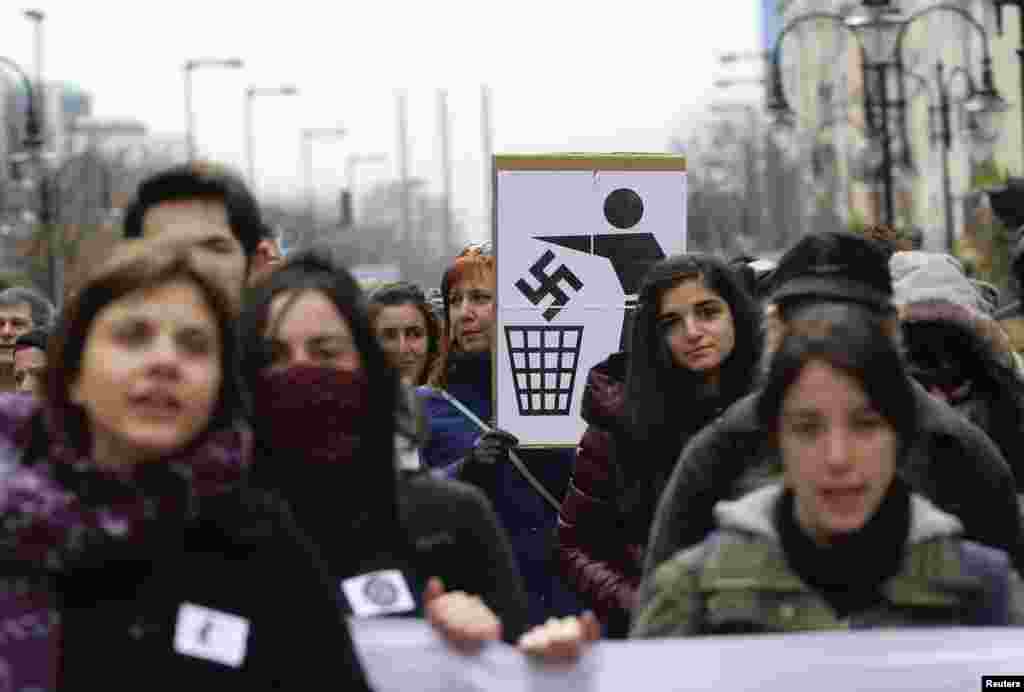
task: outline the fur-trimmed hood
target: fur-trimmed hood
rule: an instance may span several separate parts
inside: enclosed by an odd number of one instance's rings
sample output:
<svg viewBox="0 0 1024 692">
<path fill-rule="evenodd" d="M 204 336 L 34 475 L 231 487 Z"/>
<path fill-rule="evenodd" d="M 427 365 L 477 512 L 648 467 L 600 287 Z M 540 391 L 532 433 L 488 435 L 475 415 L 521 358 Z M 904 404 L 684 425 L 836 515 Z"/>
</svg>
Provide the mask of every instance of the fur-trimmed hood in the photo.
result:
<svg viewBox="0 0 1024 692">
<path fill-rule="evenodd" d="M 902 324 L 919 324 L 930 323 L 954 325 L 959 328 L 965 337 L 980 339 L 990 348 L 1000 361 L 1015 369 L 1016 363 L 1012 355 L 1014 350 L 1007 333 L 1001 324 L 991 317 L 962 305 L 939 298 L 904 304 L 898 307 L 898 313 Z"/>
<path fill-rule="evenodd" d="M 893 303 L 904 304 L 939 299 L 950 302 L 990 316 L 995 308 L 986 292 L 967 277 L 962 265 L 955 257 L 941 253 L 918 251 L 895 252 L 890 260 L 890 268 L 893 284 Z"/>
<path fill-rule="evenodd" d="M 735 501 L 721 501 L 715 507 L 715 517 L 719 528 L 738 531 L 764 537 L 776 542 L 781 540 L 774 524 L 774 511 L 783 491 L 782 484 L 775 484 L 752 492 Z M 911 494 L 910 529 L 908 536 L 908 546 L 938 538 L 958 536 L 964 531 L 961 522 L 953 516 L 940 510 L 919 494 Z"/>
<path fill-rule="evenodd" d="M 893 301 L 897 306 L 901 322 L 905 324 L 938 323 L 958 326 L 967 338 L 978 338 L 984 341 L 1000 360 L 1013 368 L 1016 364 L 1012 356 L 1013 349 L 1005 331 L 992 315 L 992 306 L 987 298 L 964 273 L 959 261 L 949 255 L 917 251 L 895 253 L 890 261 L 894 290 Z"/>
</svg>

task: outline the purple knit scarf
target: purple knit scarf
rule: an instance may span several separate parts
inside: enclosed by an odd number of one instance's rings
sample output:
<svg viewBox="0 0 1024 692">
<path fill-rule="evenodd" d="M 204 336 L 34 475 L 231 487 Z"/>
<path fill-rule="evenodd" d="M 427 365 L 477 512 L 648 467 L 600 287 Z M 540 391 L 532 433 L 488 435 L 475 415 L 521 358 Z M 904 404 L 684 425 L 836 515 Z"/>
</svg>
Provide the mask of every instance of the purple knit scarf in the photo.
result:
<svg viewBox="0 0 1024 692">
<path fill-rule="evenodd" d="M 0 478 L 0 560 L 7 566 L 0 581 L 0 691 L 28 689 L 57 690 L 59 683 L 58 660 L 61 641 L 57 593 L 53 587 L 56 579 L 70 575 L 82 564 L 100 564 L 111 549 L 122 553 L 144 545 L 146 536 L 166 518 L 189 516 L 197 499 L 223 493 L 237 484 L 249 459 L 250 439 L 248 431 L 230 428 L 209 434 L 179 456 L 118 473 L 100 469 L 88 457 L 75 450 L 55 416 L 47 416 L 48 456 L 28 466 L 15 465 Z"/>
</svg>

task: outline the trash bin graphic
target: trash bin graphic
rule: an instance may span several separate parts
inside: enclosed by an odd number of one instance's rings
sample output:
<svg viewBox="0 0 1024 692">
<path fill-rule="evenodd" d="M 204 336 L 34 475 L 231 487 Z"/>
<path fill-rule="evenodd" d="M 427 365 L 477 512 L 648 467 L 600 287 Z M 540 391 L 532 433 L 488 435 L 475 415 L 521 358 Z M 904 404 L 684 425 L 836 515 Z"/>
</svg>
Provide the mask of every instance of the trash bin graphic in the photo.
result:
<svg viewBox="0 0 1024 692">
<path fill-rule="evenodd" d="M 513 377 L 518 409 L 521 416 L 547 416 L 568 415 L 571 405 L 584 326 L 504 326 Z"/>
</svg>

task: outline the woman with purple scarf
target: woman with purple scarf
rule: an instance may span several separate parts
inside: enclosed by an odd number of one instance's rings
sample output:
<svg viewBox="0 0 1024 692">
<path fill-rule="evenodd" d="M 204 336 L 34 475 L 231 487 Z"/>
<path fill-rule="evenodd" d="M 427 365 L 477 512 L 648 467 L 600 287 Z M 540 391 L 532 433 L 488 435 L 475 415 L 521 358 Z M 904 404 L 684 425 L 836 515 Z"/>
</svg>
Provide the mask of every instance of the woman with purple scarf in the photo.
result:
<svg viewBox="0 0 1024 692">
<path fill-rule="evenodd" d="M 250 446 L 248 429 L 237 423 L 243 411 L 230 304 L 224 292 L 183 255 L 145 247 L 120 254 L 91 277 L 71 300 L 50 343 L 45 395 L 41 403 L 20 395 L 0 397 L 0 668 L 8 673 L 10 690 L 246 689 L 250 690 L 369 689 L 321 562 L 283 506 L 242 482 Z"/>
</svg>

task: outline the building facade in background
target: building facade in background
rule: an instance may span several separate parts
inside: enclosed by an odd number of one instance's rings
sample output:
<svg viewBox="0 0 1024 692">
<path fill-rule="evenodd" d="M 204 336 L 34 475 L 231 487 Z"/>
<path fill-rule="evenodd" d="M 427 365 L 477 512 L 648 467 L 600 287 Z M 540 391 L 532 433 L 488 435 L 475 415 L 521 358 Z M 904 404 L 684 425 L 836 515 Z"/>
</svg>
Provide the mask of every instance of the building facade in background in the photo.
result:
<svg viewBox="0 0 1024 692">
<path fill-rule="evenodd" d="M 935 119 L 930 120 L 929 109 L 940 106 L 935 66 L 942 61 L 947 77 L 955 70 L 968 70 L 975 83 L 980 85 L 983 50 L 981 34 L 953 13 L 940 11 L 921 17 L 906 33 L 902 53 L 906 74 L 903 78 L 908 98 L 903 123 L 891 123 L 891 143 L 895 163 L 895 210 L 897 227 L 921 232 L 926 250 L 947 250 L 946 207 L 952 211 L 954 237 L 959 238 L 975 219 L 981 188 L 991 184 L 992 176 L 1024 174 L 1024 144 L 1022 140 L 1020 63 L 1016 52 L 1021 40 L 1016 7 L 1005 10 L 1004 35 L 997 35 L 995 6 L 992 0 L 957 0 L 952 3 L 978 21 L 988 32 L 996 88 L 1012 106 L 988 151 L 970 147 L 963 134 L 965 122 L 959 104 L 968 94 L 968 84 L 961 74 L 952 84 L 952 145 L 948 153 L 948 190 L 943 169 L 944 151 Z M 849 225 L 881 221 L 883 204 L 880 170 L 868 167 L 866 119 L 863 107 L 866 86 L 857 44 L 850 33 L 829 22 L 811 22 L 786 37 L 782 68 L 787 97 L 798 116 L 798 150 L 806 159 L 818 203 L 830 203 Z M 763 43 L 773 42 L 782 26 L 804 13 L 815 11 L 843 14 L 861 3 L 854 0 L 760 0 Z M 898 3 L 905 17 L 939 4 L 939 0 L 902 0 Z"/>
<path fill-rule="evenodd" d="M 184 139 L 179 135 L 164 137 L 150 134 L 143 122 L 130 118 L 93 118 L 93 97 L 87 90 L 68 82 L 50 82 L 46 86 L 42 109 L 45 132 L 44 160 L 50 219 L 54 225 L 64 287 L 72 286 L 82 272 L 108 255 L 110 248 L 119 238 L 120 213 L 143 177 L 185 159 Z M 24 87 L 17 82 L 0 80 L 0 160 L 4 165 L 0 166 L 0 283 L 30 283 L 46 292 L 52 281 L 47 260 L 50 250 L 45 234 L 38 233 L 41 200 L 36 169 L 11 163 L 24 153 L 25 122 L 28 102 Z"/>
</svg>

